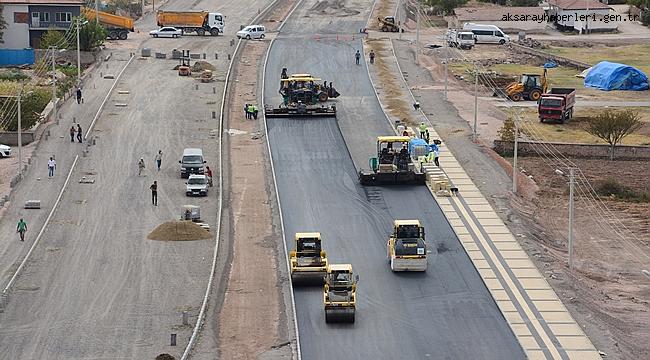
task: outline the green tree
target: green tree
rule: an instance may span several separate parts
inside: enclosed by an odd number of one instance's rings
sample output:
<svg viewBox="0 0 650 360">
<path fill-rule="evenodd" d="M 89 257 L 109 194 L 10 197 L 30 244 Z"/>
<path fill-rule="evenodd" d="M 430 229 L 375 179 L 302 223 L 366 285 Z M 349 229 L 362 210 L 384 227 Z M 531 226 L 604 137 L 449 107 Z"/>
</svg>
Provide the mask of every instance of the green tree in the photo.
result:
<svg viewBox="0 0 650 360">
<path fill-rule="evenodd" d="M 94 21 L 87 21 L 79 30 L 80 47 L 82 51 L 92 51 L 103 45 L 107 35 L 106 29 L 100 24 Z M 82 17 L 82 22 L 87 20 Z"/>
<path fill-rule="evenodd" d="M 442 13 L 446 15 L 452 14 L 454 9 L 463 5 L 467 3 L 468 0 L 423 0 L 422 3 L 433 8 L 437 13 Z"/>
<path fill-rule="evenodd" d="M 590 120 L 585 130 L 590 134 L 603 140 L 610 145 L 610 160 L 614 159 L 614 150 L 617 144 L 621 142 L 623 138 L 634 132 L 643 126 L 639 113 L 631 110 L 626 110 L 618 112 L 610 110 L 606 110 Z"/>
<path fill-rule="evenodd" d="M 41 36 L 40 47 L 42 49 L 46 49 L 51 46 L 53 46 L 59 49 L 67 49 L 69 45 L 65 37 L 64 32 L 57 30 L 53 28 L 49 28 L 46 33 Z"/>
<path fill-rule="evenodd" d="M 509 115 L 504 121 L 503 125 L 502 126 L 498 131 L 499 136 L 501 141 L 511 141 L 511 142 L 515 140 L 515 121 L 513 116 Z"/>
<path fill-rule="evenodd" d="M 35 125 L 40 118 L 40 114 L 51 99 L 51 95 L 49 91 L 44 89 L 32 87 L 26 87 L 23 94 L 21 104 L 21 124 L 23 129 L 28 129 Z M 17 98 L 2 98 L 0 101 L 0 108 L 6 109 L 7 113 L 5 114 L 1 114 L 3 118 L 8 117 L 9 121 L 5 126 L 5 130 L 10 131 L 17 131 Z"/>
</svg>

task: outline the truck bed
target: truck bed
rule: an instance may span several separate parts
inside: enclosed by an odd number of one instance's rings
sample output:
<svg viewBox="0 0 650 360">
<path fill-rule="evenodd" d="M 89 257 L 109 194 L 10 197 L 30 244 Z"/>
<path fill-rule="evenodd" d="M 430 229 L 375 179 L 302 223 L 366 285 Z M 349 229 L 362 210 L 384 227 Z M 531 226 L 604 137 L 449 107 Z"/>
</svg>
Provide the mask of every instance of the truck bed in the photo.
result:
<svg viewBox="0 0 650 360">
<path fill-rule="evenodd" d="M 105 12 L 99 11 L 98 14 L 99 19 L 97 20 L 103 25 L 111 27 L 127 29 L 132 32 L 134 31 L 133 19 Z M 94 9 L 84 7 L 82 10 L 83 15 L 89 20 L 91 21 L 95 20 L 96 13 Z"/>
</svg>

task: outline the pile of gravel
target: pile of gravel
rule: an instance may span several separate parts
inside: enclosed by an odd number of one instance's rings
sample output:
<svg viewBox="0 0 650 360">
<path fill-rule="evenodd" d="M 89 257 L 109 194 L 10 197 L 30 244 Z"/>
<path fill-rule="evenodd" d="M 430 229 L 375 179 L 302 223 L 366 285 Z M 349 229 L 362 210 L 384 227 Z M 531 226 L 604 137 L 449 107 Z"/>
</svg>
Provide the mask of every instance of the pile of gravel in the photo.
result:
<svg viewBox="0 0 650 360">
<path fill-rule="evenodd" d="M 212 235 L 211 233 L 191 221 L 170 221 L 162 224 L 157 227 L 146 237 L 151 240 L 168 241 L 187 241 L 211 239 Z"/>
</svg>

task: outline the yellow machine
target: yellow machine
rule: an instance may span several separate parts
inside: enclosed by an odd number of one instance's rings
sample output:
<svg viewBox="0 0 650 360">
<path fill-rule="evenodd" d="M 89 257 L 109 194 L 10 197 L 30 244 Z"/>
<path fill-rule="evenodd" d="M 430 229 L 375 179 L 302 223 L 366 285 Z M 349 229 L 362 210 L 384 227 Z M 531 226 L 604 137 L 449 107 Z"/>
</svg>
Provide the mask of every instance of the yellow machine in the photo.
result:
<svg viewBox="0 0 650 360">
<path fill-rule="evenodd" d="M 369 162 L 370 170 L 359 170 L 359 180 L 362 185 L 397 184 L 425 184 L 426 180 L 426 173 L 423 172 L 421 164 L 414 162 L 409 151 L 409 143 L 411 138 L 407 136 L 379 136 L 377 139 L 377 157 L 370 158 Z"/>
<path fill-rule="evenodd" d="M 519 82 L 514 82 L 508 85 L 505 90 L 505 94 L 514 101 L 520 101 L 522 98 L 526 100 L 538 101 L 541 97 L 542 94 L 547 92 L 547 69 L 544 68 L 542 75 L 534 74 L 522 74 L 521 78 Z"/>
<path fill-rule="evenodd" d="M 353 276 L 352 266 L 349 264 L 334 264 L 327 267 L 327 274 L 325 278 L 324 293 L 323 297 L 324 301 L 326 323 L 339 322 L 355 323 L 356 297 L 356 285 L 358 281 L 358 276 Z"/>
<path fill-rule="evenodd" d="M 340 95 L 333 87 L 331 81 L 328 87 L 327 82 L 321 83 L 321 79 L 314 77 L 310 74 L 293 74 L 289 76 L 286 68 L 282 69 L 279 92 L 284 101 L 277 108 L 270 105 L 265 106 L 265 115 L 268 117 L 296 117 L 313 116 L 317 117 L 336 116 L 336 109 L 335 105 L 327 105 L 320 104 L 330 99 L 338 97 Z"/>
<path fill-rule="evenodd" d="M 391 16 L 388 16 L 383 18 L 379 17 L 378 20 L 381 32 L 400 32 L 398 31 L 404 32 L 404 29 L 400 27 L 400 26 L 396 21 L 395 17 Z"/>
<path fill-rule="evenodd" d="M 321 243 L 321 235 L 317 232 L 311 233 L 295 233 L 295 239 L 296 245 L 295 250 L 290 251 L 290 260 L 292 283 L 297 284 L 315 282 L 322 284 L 327 271 L 327 265 L 328 263 L 326 253 L 322 248 Z"/>
<path fill-rule="evenodd" d="M 427 271 L 427 253 L 424 228 L 421 224 L 419 220 L 395 220 L 394 225 L 393 232 L 388 241 L 387 246 L 387 253 L 390 265 L 392 271 Z"/>
</svg>

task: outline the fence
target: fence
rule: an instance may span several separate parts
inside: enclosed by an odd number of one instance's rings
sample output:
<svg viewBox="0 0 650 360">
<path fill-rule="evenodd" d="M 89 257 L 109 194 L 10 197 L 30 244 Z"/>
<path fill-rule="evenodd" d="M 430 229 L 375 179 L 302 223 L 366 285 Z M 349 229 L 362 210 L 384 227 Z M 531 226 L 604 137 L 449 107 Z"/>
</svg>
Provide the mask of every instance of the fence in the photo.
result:
<svg viewBox="0 0 650 360">
<path fill-rule="evenodd" d="M 555 151 L 569 157 L 584 158 L 609 158 L 609 145 L 569 143 L 554 143 L 523 141 L 518 141 L 518 155 L 525 156 L 538 156 L 538 152 L 548 156 L 554 156 L 549 151 L 549 146 L 539 146 L 545 144 L 550 144 Z M 618 160 L 639 160 L 650 159 L 650 146 L 640 146 L 618 145 L 614 151 L 614 158 Z M 512 156 L 514 149 L 514 143 L 506 141 L 494 140 L 494 150 L 502 156 Z"/>
<path fill-rule="evenodd" d="M 34 49 L 28 48 L 24 49 L 0 49 L 0 66 L 32 65 L 35 61 Z"/>
</svg>

